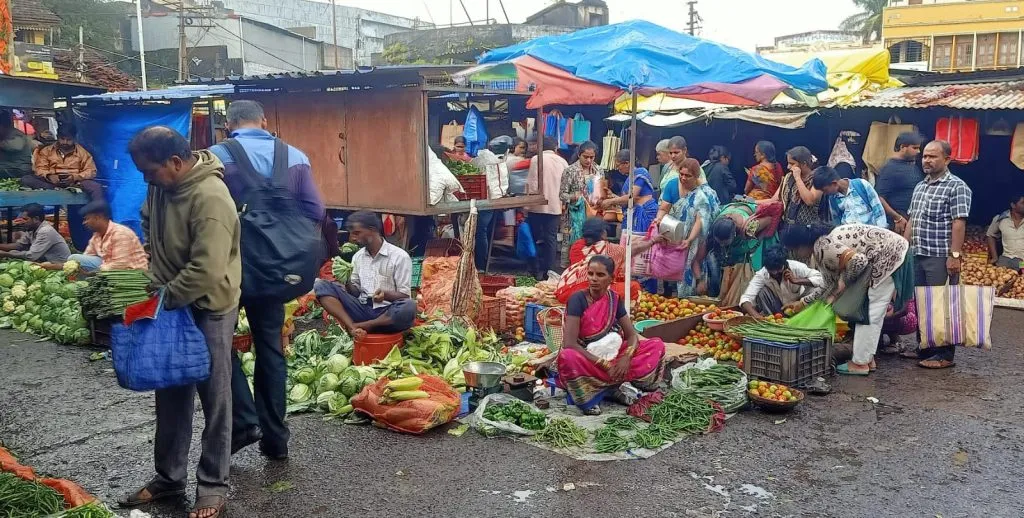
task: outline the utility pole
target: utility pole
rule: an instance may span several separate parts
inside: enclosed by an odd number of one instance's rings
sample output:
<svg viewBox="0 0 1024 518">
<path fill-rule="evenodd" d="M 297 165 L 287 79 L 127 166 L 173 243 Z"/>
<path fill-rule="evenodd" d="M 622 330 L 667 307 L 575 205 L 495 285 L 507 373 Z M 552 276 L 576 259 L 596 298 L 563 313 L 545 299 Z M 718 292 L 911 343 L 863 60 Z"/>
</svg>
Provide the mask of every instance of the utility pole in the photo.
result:
<svg viewBox="0 0 1024 518">
<path fill-rule="evenodd" d="M 136 7 L 137 29 L 139 44 L 139 54 L 141 69 L 142 90 L 147 91 L 147 80 L 145 52 L 142 21 L 143 21 L 141 6 L 142 0 L 136 0 Z"/>
<path fill-rule="evenodd" d="M 332 20 L 333 42 L 334 66 L 335 70 L 340 70 L 338 47 L 337 20 L 336 5 L 336 0 L 331 0 L 332 8 Z"/>
<path fill-rule="evenodd" d="M 179 0 L 178 11 L 179 22 L 178 27 L 179 48 L 178 53 L 178 57 L 179 71 L 178 80 L 182 82 L 187 81 L 188 77 L 187 39 L 185 29 L 185 0 Z"/>
<path fill-rule="evenodd" d="M 687 23 L 688 33 L 692 36 L 696 36 L 701 28 L 701 23 L 703 20 L 696 9 L 697 0 L 689 0 L 687 3 L 689 7 L 688 15 L 689 19 Z"/>
<path fill-rule="evenodd" d="M 79 41 L 78 46 L 78 59 L 76 65 L 76 76 L 79 82 L 83 81 L 85 68 L 84 57 L 84 33 L 83 26 L 79 25 L 78 30 Z"/>
</svg>

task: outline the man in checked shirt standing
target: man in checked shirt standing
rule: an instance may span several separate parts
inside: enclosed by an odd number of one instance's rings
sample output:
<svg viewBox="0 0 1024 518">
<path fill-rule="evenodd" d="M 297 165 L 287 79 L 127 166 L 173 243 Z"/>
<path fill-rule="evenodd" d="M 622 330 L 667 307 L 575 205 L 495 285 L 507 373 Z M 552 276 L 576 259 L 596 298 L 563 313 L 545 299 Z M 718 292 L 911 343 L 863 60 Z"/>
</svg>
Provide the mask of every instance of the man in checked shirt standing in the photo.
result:
<svg viewBox="0 0 1024 518">
<path fill-rule="evenodd" d="M 349 215 L 345 222 L 352 241 L 363 247 L 353 255 L 351 276 L 347 284 L 318 279 L 314 284 L 314 292 L 325 311 L 337 319 L 354 338 L 361 339 L 368 333 L 397 333 L 409 329 L 415 321 L 416 303 L 411 297 L 412 262 L 408 254 L 400 248 L 384 240 L 382 222 L 376 214 L 364 210 Z"/>
<path fill-rule="evenodd" d="M 910 242 L 915 258 L 915 285 L 920 286 L 940 286 L 958 283 L 963 259 L 962 250 L 965 239 L 966 222 L 970 212 L 972 192 L 965 182 L 949 171 L 951 148 L 948 142 L 936 140 L 929 143 L 922 153 L 922 168 L 927 176 L 915 187 L 909 212 L 910 222 L 906 225 L 905 236 Z M 946 369 L 954 366 L 955 345 L 903 352 L 907 358 L 919 358 L 921 367 L 932 369 Z"/>
</svg>

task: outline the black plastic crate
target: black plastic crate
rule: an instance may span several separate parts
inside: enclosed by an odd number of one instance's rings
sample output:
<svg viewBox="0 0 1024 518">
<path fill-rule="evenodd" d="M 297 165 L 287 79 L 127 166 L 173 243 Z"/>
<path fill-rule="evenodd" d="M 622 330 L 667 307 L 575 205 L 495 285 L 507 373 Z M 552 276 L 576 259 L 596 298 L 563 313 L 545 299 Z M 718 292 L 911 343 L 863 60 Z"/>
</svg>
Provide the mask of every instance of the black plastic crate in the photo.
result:
<svg viewBox="0 0 1024 518">
<path fill-rule="evenodd" d="M 753 338 L 743 338 L 743 356 L 744 370 L 749 378 L 784 384 L 788 386 L 802 386 L 818 377 L 830 374 L 832 350 L 832 340 L 826 338 L 793 344 L 786 344 Z"/>
</svg>

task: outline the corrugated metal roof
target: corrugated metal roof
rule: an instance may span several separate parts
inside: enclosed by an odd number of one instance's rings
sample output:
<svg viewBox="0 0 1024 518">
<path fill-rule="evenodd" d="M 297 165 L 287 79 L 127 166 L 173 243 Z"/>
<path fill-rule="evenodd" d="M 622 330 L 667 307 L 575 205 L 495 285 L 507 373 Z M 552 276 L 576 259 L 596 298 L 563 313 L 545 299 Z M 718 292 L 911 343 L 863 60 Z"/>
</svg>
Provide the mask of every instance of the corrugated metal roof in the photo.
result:
<svg viewBox="0 0 1024 518">
<path fill-rule="evenodd" d="M 882 91 L 871 98 L 852 105 L 854 107 L 893 108 L 918 108 L 941 107 L 956 109 L 973 110 L 1005 109 L 1024 110 L 1024 81 L 1006 81 L 1002 82 L 961 84 L 953 85 L 893 88 Z"/>
<path fill-rule="evenodd" d="M 226 84 L 222 85 L 187 85 L 165 89 L 142 91 L 117 92 L 92 95 L 82 95 L 73 97 L 73 101 L 93 101 L 116 102 L 185 99 L 214 95 L 224 95 L 236 93 L 234 85 Z"/>
<path fill-rule="evenodd" d="M 429 78 L 453 74 L 465 67 L 456 65 L 438 65 L 414 66 L 399 65 L 395 66 L 364 67 L 348 70 L 327 70 L 303 72 L 287 72 L 267 74 L 219 77 L 215 78 L 197 77 L 190 78 L 189 83 L 194 84 L 206 84 L 258 82 L 288 80 L 319 79 L 327 83 L 343 85 L 352 82 L 364 82 L 378 80 L 417 80 L 422 77 Z"/>
</svg>

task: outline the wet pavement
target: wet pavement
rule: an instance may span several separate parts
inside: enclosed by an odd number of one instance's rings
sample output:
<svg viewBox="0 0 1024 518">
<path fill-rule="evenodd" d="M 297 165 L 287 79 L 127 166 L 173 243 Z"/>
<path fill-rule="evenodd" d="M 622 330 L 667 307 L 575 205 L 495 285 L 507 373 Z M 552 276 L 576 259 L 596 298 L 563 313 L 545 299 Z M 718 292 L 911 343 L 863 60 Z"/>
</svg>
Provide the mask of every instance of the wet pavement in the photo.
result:
<svg viewBox="0 0 1024 518">
<path fill-rule="evenodd" d="M 364 426 L 345 426 L 310 415 L 292 418 L 291 460 L 283 463 L 268 462 L 252 447 L 233 457 L 231 517 L 333 517 L 388 513 L 412 516 L 697 516 L 825 516 L 1024 517 L 1024 500 L 1019 493 L 1024 474 L 1024 411 L 1021 404 L 1020 366 L 1024 364 L 1019 312 L 998 309 L 992 328 L 997 343 L 992 351 L 960 350 L 952 371 L 926 371 L 905 360 L 880 358 L 879 371 L 869 378 L 834 378 L 835 391 L 827 397 L 812 397 L 786 417 L 746 411 L 729 420 L 721 433 L 687 439 L 648 460 L 603 463 L 577 461 L 508 439 L 485 439 L 471 431 L 458 438 L 438 430 L 418 438 Z M 148 480 L 152 468 L 153 396 L 119 389 L 108 362 L 87 362 L 90 350 L 38 342 L 19 333 L 2 331 L 0 343 L 0 440 L 39 472 L 73 479 L 107 502 Z M 146 508 L 154 517 L 184 517 L 187 501 Z M 197 412 L 192 456 L 194 468 L 202 419 Z"/>
</svg>

